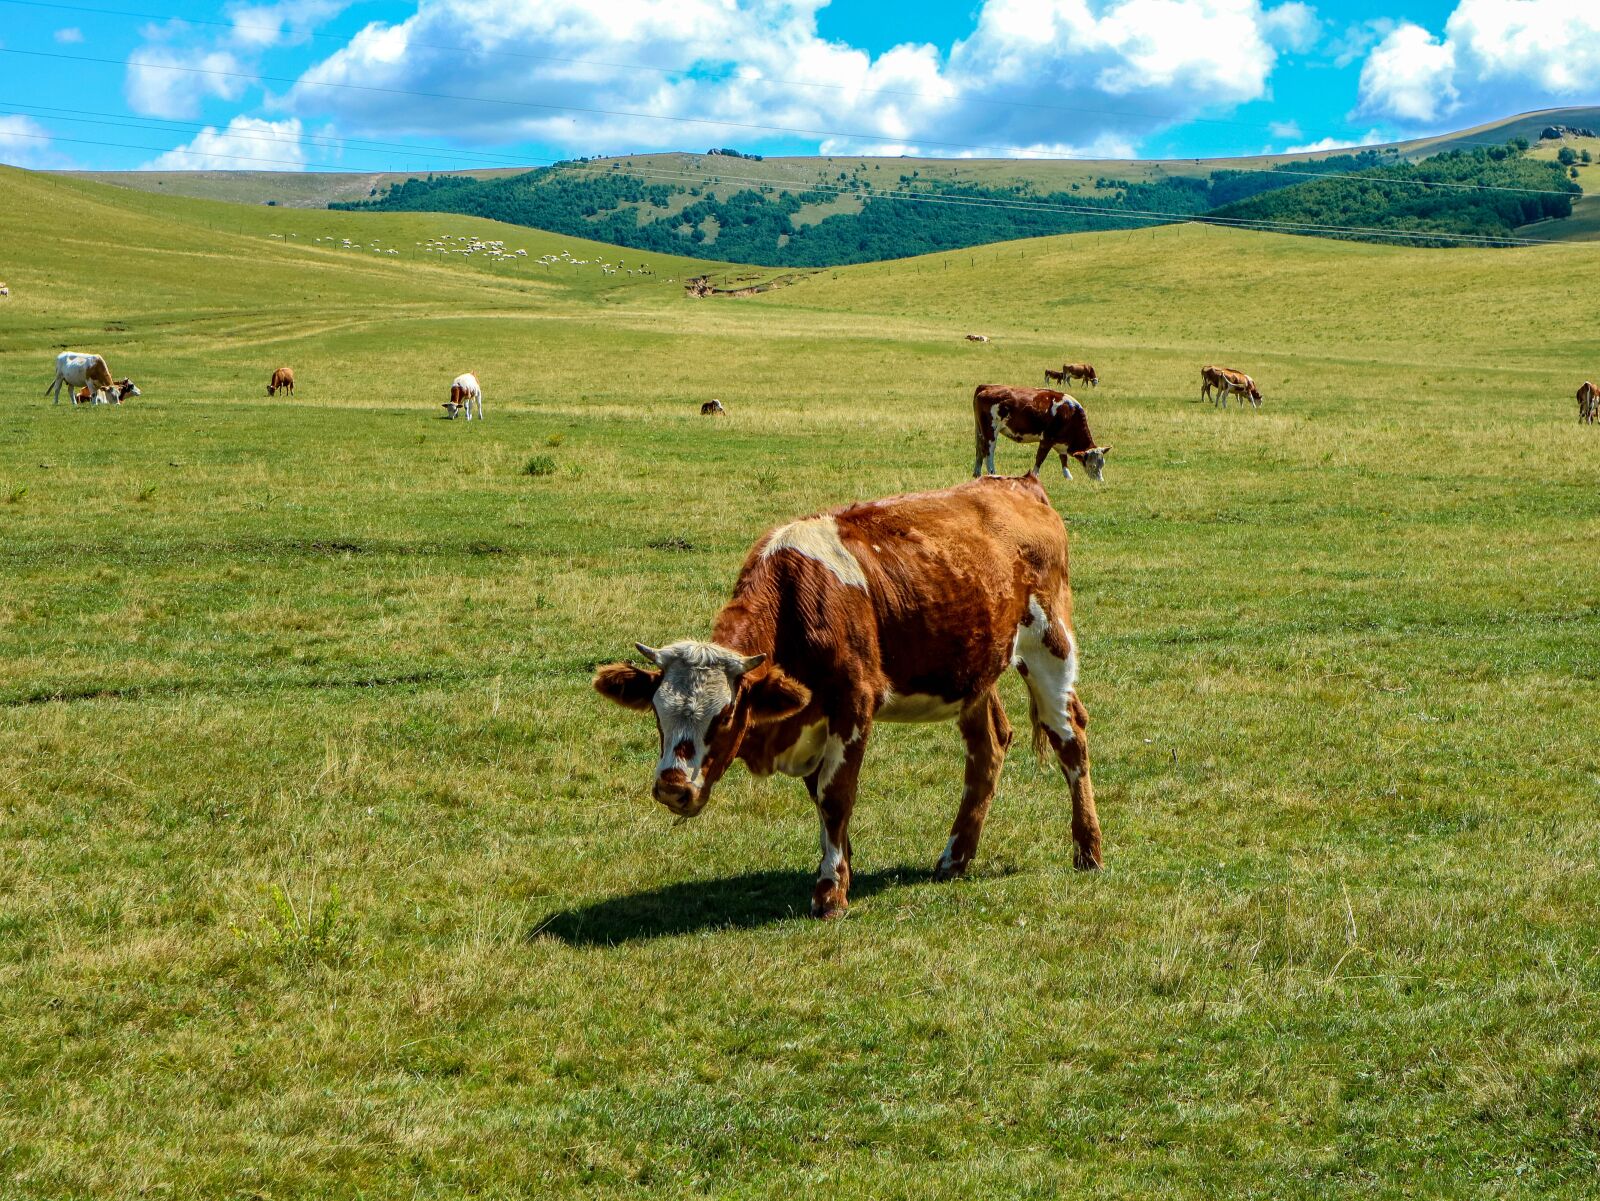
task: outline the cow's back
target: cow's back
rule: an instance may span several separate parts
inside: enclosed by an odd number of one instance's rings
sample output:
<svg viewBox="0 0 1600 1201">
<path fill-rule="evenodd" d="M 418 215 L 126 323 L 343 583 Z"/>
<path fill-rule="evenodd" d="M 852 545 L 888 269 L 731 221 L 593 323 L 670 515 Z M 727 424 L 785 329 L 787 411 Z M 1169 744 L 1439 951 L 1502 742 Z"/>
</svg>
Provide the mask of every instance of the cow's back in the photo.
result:
<svg viewBox="0 0 1600 1201">
<path fill-rule="evenodd" d="M 807 638 L 837 637 L 849 642 L 846 658 L 900 695 L 970 696 L 990 683 L 1008 665 L 1014 633 L 1027 611 L 1029 595 L 1057 596 L 1065 590 L 1068 545 L 1064 526 L 1037 480 L 989 477 L 937 492 L 907 495 L 849 507 L 830 514 L 839 545 L 860 572 L 854 583 L 846 580 L 847 569 L 824 583 L 825 596 L 816 596 L 816 562 L 799 568 L 813 578 L 795 597 L 802 614 L 827 613 L 831 619 L 806 632 Z"/>
</svg>

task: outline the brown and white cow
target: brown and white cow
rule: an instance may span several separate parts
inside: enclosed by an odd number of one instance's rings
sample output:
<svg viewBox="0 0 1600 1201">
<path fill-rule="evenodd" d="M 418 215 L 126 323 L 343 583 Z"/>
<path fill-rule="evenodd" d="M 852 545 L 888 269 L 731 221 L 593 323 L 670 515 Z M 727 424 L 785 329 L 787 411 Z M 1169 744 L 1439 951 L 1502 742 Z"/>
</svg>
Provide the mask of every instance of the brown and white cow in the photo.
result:
<svg viewBox="0 0 1600 1201">
<path fill-rule="evenodd" d="M 1001 675 L 1013 665 L 1027 682 L 1036 753 L 1056 760 L 1070 787 L 1075 864 L 1083 870 L 1101 867 L 1101 838 L 1089 770 L 1085 709 L 1075 692 L 1078 655 L 1072 627 L 1066 531 L 1036 477 L 987 477 L 944 490 L 858 504 L 789 523 L 765 534 L 749 552 L 729 600 L 713 622 L 710 640 L 637 647 L 651 666 L 615 663 L 599 668 L 593 687 L 616 704 L 655 714 L 661 750 L 652 785 L 654 798 L 684 818 L 698 814 L 735 758 L 760 777 L 776 772 L 804 779 L 821 821 L 821 862 L 810 911 L 817 917 L 836 917 L 846 910 L 851 875 L 849 827 L 866 746 L 876 723 L 955 720 L 966 745 L 965 785 L 956 817 L 934 875 L 942 880 L 963 874 L 974 856 L 1012 733 L 997 691 Z"/>
<path fill-rule="evenodd" d="M 700 408 L 700 415 L 726 415 L 727 411 L 718 398 L 703 402 Z"/>
<path fill-rule="evenodd" d="M 1098 378 L 1096 370 L 1091 364 L 1083 363 L 1065 363 L 1062 370 L 1062 383 L 1074 380 L 1081 381 L 1092 387 L 1098 387 Z"/>
<path fill-rule="evenodd" d="M 965 335 L 967 341 L 981 343 L 987 343 L 991 340 L 988 336 L 974 333 L 969 333 Z"/>
<path fill-rule="evenodd" d="M 1584 381 L 1577 393 L 1578 410 L 1580 423 L 1595 423 L 1600 420 L 1600 391 L 1592 382 Z"/>
<path fill-rule="evenodd" d="M 1234 394 L 1246 399 L 1256 408 L 1261 406 L 1262 395 L 1252 378 L 1244 373 L 1213 365 L 1208 365 L 1202 368 L 1201 400 L 1211 400 L 1215 406 L 1220 398 L 1221 407 L 1226 407 L 1228 395 Z"/>
<path fill-rule="evenodd" d="M 451 388 L 449 401 L 443 403 L 450 419 L 454 419 L 459 413 L 464 411 L 469 422 L 473 419 L 473 405 L 476 404 L 478 418 L 483 418 L 481 385 L 474 373 L 464 373 L 454 379 Z"/>
<path fill-rule="evenodd" d="M 275 369 L 267 388 L 267 396 L 274 396 L 281 390 L 286 389 L 292 397 L 295 389 L 295 377 L 292 369 L 286 366 Z"/>
<path fill-rule="evenodd" d="M 999 434 L 1019 443 L 1039 443 L 1039 449 L 1030 474 L 1036 475 L 1052 449 L 1057 449 L 1064 477 L 1071 478 L 1067 456 L 1077 458 L 1096 481 L 1103 479 L 1104 457 L 1112 447 L 1096 445 L 1083 408 L 1077 400 L 1061 391 L 998 385 L 978 385 L 973 397 L 976 449 L 973 476 L 995 472 L 994 450 Z"/>
<path fill-rule="evenodd" d="M 70 400 L 76 401 L 75 389 L 91 388 L 94 401 L 99 404 L 102 394 L 111 402 L 120 404 L 126 396 L 138 396 L 142 394 L 130 379 L 113 380 L 103 356 L 69 351 L 60 353 L 56 358 L 55 377 L 45 391 L 45 395 L 54 394 L 54 403 L 59 404 L 61 387 L 67 386 Z"/>
</svg>

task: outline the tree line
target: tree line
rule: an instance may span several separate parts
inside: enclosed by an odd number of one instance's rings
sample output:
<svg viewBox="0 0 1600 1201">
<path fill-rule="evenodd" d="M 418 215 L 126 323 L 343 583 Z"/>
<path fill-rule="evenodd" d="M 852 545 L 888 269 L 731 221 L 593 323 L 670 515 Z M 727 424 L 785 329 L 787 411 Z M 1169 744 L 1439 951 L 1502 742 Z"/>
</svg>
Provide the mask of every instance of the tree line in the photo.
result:
<svg viewBox="0 0 1600 1201">
<path fill-rule="evenodd" d="M 772 266 L 820 267 L 894 258 L 1050 234 L 1126 228 L 1211 217 L 1278 222 L 1286 226 L 1353 226 L 1413 233 L 1418 244 L 1445 244 L 1439 233 L 1501 238 L 1533 220 L 1570 215 L 1572 199 L 1582 192 L 1562 164 L 1526 157 L 1526 142 L 1448 152 L 1418 163 L 1398 162 L 1392 152 L 1364 151 L 1306 162 L 1281 163 L 1269 171 L 1216 170 L 1203 177 L 1165 174 L 1141 181 L 1101 178 L 1094 185 L 1044 191 L 1034 185 L 982 186 L 901 173 L 888 197 L 862 178 L 840 176 L 838 185 L 791 190 L 770 185 L 655 183 L 625 174 L 543 168 L 512 177 L 485 179 L 449 175 L 410 179 L 369 200 L 330 205 L 342 209 L 464 213 L 601 241 L 634 249 Z M 854 200 L 853 210 L 805 220 L 804 209 L 836 202 L 841 192 Z M 1305 171 L 1340 177 L 1304 180 Z M 1352 230 L 1335 236 L 1375 237 Z"/>
</svg>

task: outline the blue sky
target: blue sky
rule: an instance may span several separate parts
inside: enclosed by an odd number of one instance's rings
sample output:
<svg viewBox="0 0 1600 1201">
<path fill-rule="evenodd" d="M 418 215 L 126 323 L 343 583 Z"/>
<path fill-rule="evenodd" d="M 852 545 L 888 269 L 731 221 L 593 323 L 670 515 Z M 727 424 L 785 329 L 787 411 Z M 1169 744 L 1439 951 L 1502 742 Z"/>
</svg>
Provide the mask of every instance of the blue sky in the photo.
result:
<svg viewBox="0 0 1600 1201">
<path fill-rule="evenodd" d="M 87 0 L 75 5 L 0 0 L 0 161 L 35 167 L 426 170 L 531 163 L 585 154 L 727 146 L 772 153 L 1197 157 L 1378 141 L 1455 128 L 1530 108 L 1600 103 L 1600 0 L 926 0 L 913 6 L 870 0 L 476 0 Z"/>
</svg>

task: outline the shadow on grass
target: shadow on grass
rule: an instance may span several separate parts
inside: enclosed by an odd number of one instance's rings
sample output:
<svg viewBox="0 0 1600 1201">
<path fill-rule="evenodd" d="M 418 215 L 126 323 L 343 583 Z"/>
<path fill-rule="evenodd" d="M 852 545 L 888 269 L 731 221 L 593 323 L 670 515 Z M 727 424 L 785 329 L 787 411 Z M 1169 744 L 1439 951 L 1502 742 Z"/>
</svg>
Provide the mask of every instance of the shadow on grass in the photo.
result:
<svg viewBox="0 0 1600 1201">
<path fill-rule="evenodd" d="M 554 914 L 529 930 L 526 938 L 549 937 L 574 946 L 600 946 L 728 928 L 754 928 L 808 914 L 815 872 L 770 870 L 711 880 L 684 881 L 643 892 L 612 898 Z M 929 881 L 931 871 L 906 867 L 854 874 L 849 899 L 854 904 L 892 887 Z"/>
</svg>

